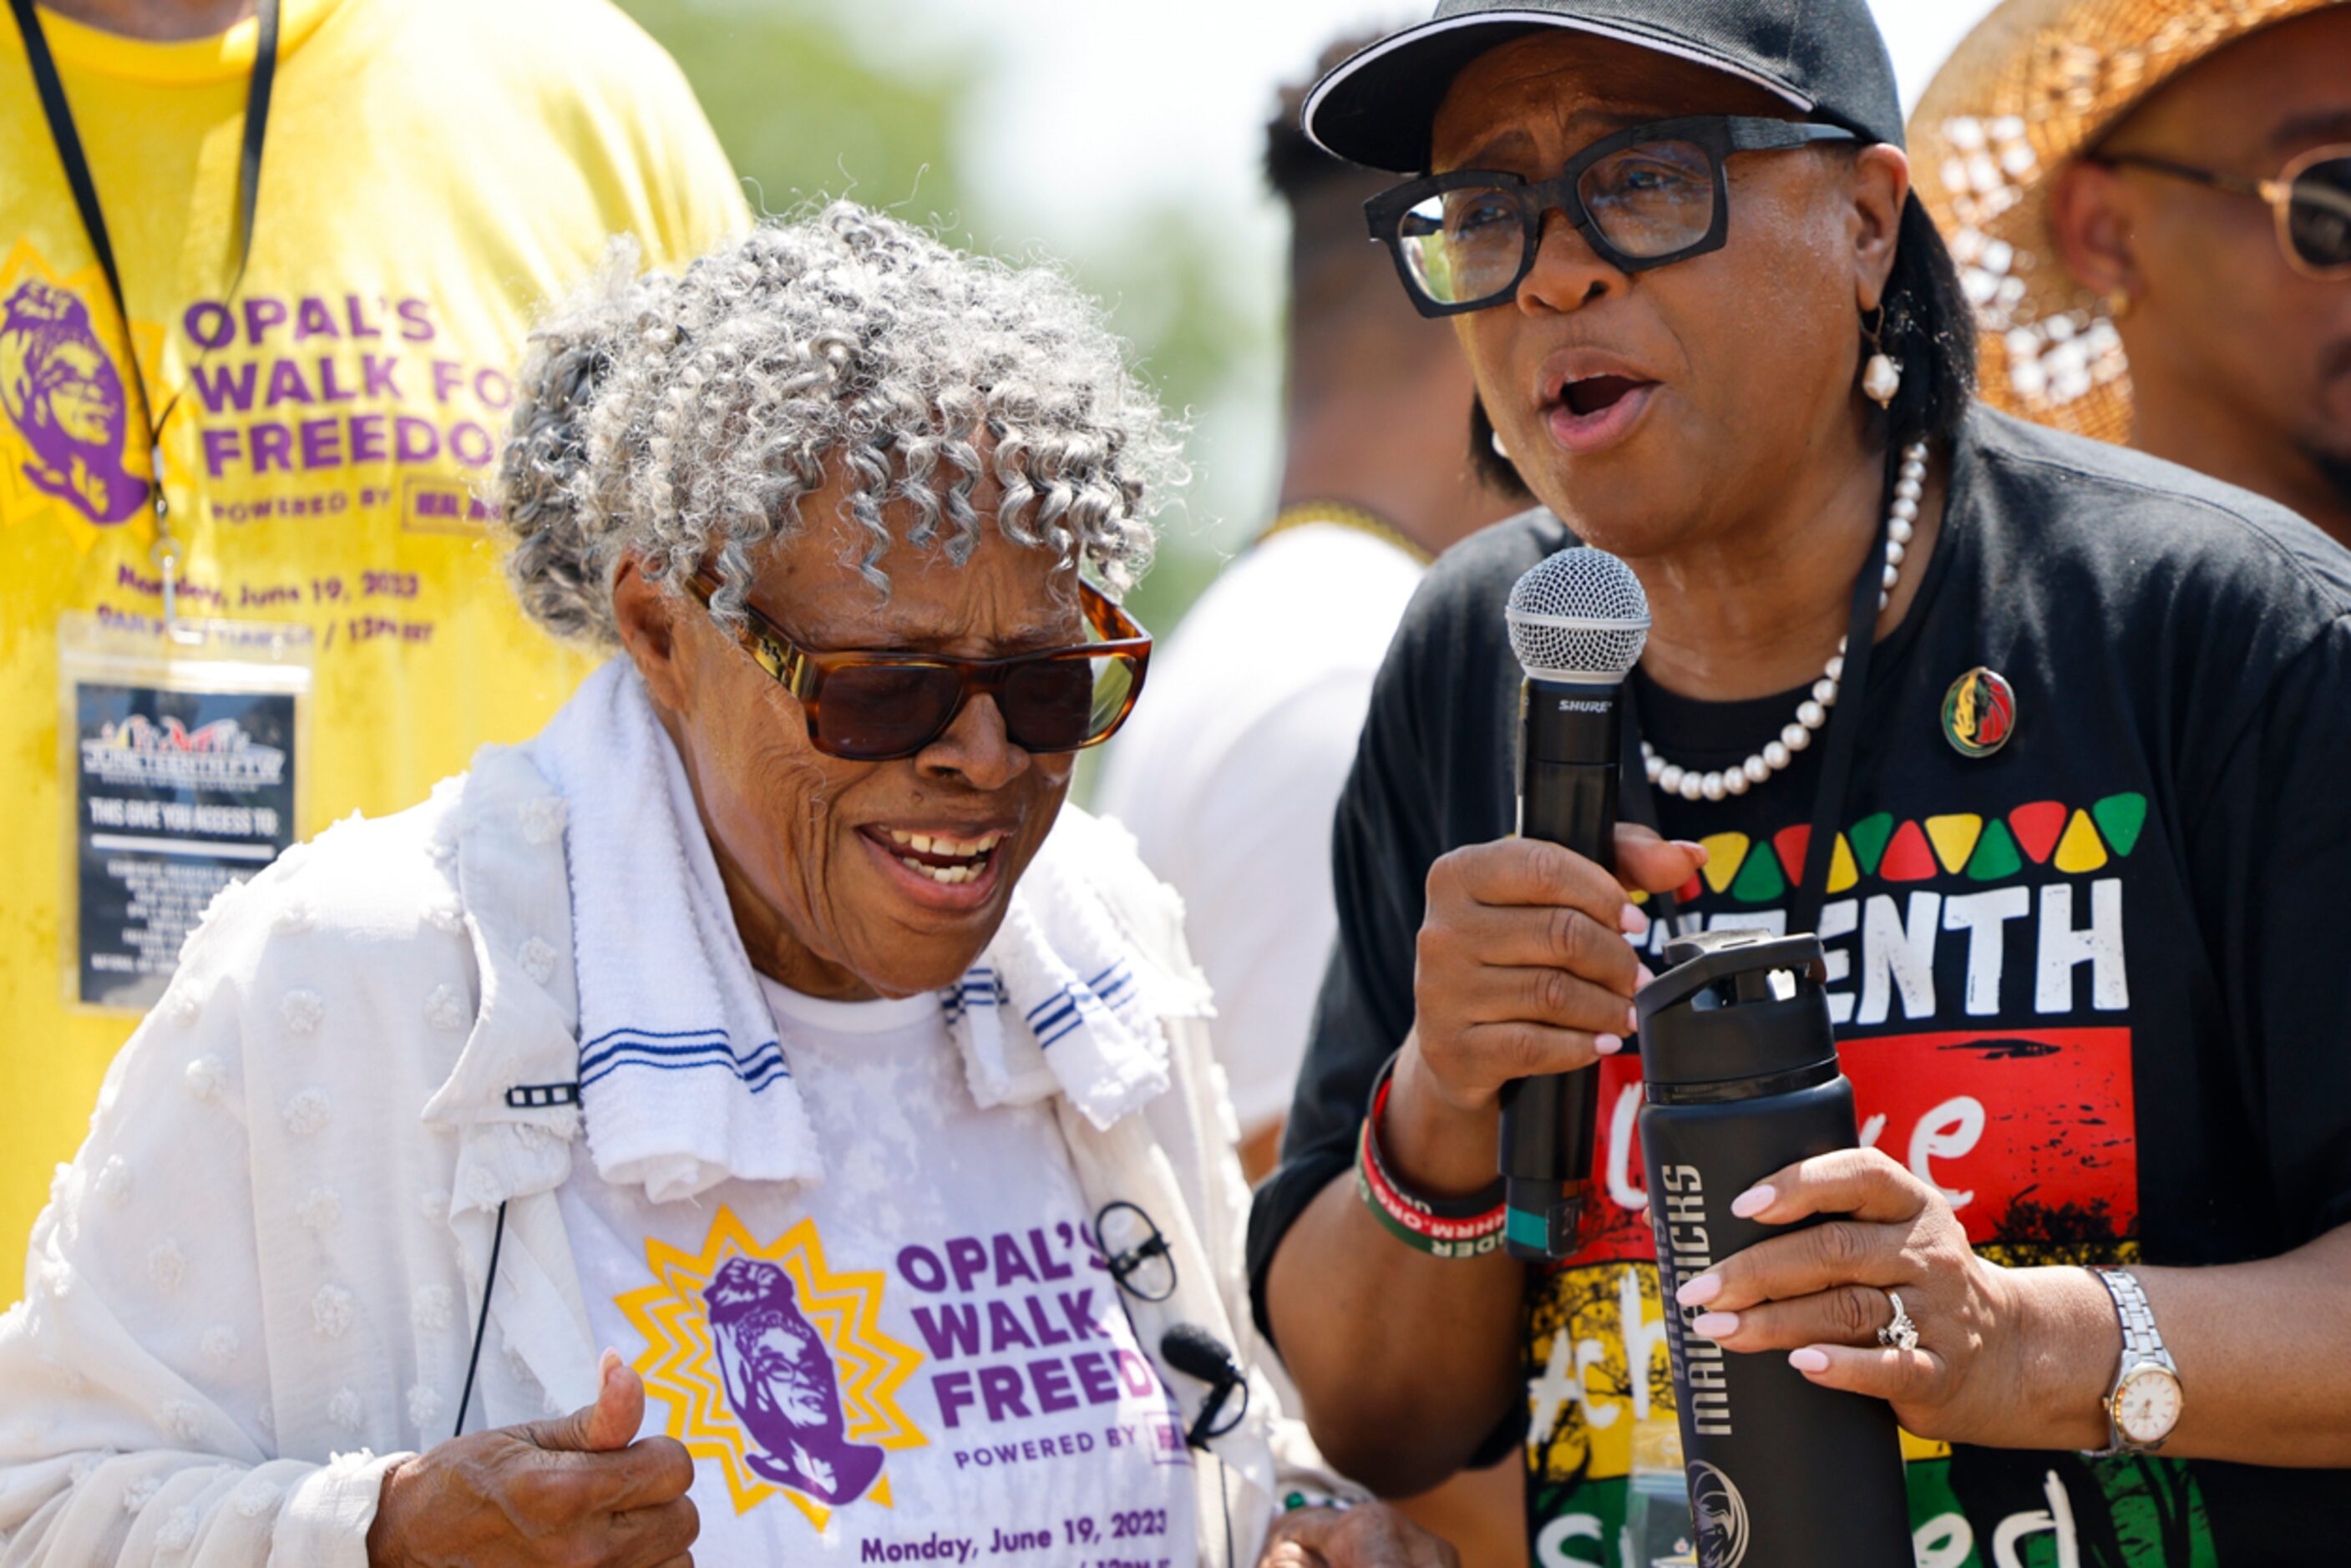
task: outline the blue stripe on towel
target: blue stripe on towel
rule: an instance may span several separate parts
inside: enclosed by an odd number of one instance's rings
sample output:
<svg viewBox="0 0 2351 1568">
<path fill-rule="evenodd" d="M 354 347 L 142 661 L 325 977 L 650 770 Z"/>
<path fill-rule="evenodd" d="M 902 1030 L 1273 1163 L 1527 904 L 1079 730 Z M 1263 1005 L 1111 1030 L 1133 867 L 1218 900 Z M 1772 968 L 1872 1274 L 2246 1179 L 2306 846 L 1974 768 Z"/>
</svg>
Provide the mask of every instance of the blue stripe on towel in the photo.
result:
<svg viewBox="0 0 2351 1568">
<path fill-rule="evenodd" d="M 580 1083 L 582 1090 L 624 1066 L 660 1071 L 685 1071 L 723 1068 L 744 1082 L 751 1093 L 758 1094 L 776 1082 L 789 1080 L 790 1073 L 779 1054 L 769 1059 L 738 1060 L 722 1047 L 711 1047 L 698 1059 L 640 1057 L 632 1054 L 610 1056 L 595 1069 L 584 1072 Z"/>
<path fill-rule="evenodd" d="M 1067 992 L 1053 992 L 1053 999 L 1040 1004 L 1040 1009 L 1029 1014 L 1029 1033 L 1042 1044 L 1047 1034 L 1053 1034 L 1053 1039 L 1061 1039 L 1063 1026 L 1078 1021 L 1077 998 Z"/>
<path fill-rule="evenodd" d="M 667 1042 L 625 1038 L 608 1040 L 592 1049 L 582 1049 L 580 1059 L 583 1066 L 594 1066 L 616 1053 L 635 1052 L 672 1054 L 714 1049 L 723 1052 L 732 1059 L 734 1054 L 731 1039 L 722 1032 L 715 1031 L 697 1038 Z"/>
<path fill-rule="evenodd" d="M 701 1038 L 664 1043 L 658 1039 L 613 1039 L 607 1035 L 606 1043 L 591 1050 L 583 1050 L 581 1056 L 582 1066 L 594 1066 L 616 1053 L 626 1052 L 653 1054 L 677 1054 L 716 1049 L 748 1064 L 780 1052 L 774 1041 L 757 1047 L 746 1055 L 736 1058 L 730 1038 L 722 1031 L 710 1031 Z"/>
<path fill-rule="evenodd" d="M 583 1052 L 591 1050 L 618 1036 L 625 1035 L 635 1039 L 656 1040 L 676 1040 L 715 1035 L 725 1038 L 725 1030 L 715 1027 L 674 1031 L 654 1031 L 622 1025 L 582 1044 Z"/>
<path fill-rule="evenodd" d="M 737 1056 L 730 1039 L 721 1029 L 659 1032 L 623 1028 L 606 1032 L 580 1054 L 581 1083 L 583 1087 L 624 1063 L 651 1067 L 681 1069 L 717 1065 L 725 1065 L 756 1090 L 778 1077 L 790 1075 L 777 1041 L 765 1042 L 744 1055 Z"/>
<path fill-rule="evenodd" d="M 942 1002 L 950 1022 L 958 1018 L 973 1005 L 1001 1006 L 1005 999 L 999 983 L 991 969 L 983 966 L 971 970 L 956 984 L 941 989 Z"/>
<path fill-rule="evenodd" d="M 1038 1044 L 1040 1049 L 1046 1049 L 1076 1030 L 1083 1021 L 1082 1014 L 1072 1014 L 1049 1033 L 1038 1035 Z"/>
<path fill-rule="evenodd" d="M 1066 986 L 1029 1012 L 1027 1021 L 1041 1050 L 1066 1037 L 1083 1019 L 1083 1001 L 1092 1000 L 1109 1009 L 1124 998 L 1136 980 L 1122 958 L 1082 986 Z"/>
</svg>

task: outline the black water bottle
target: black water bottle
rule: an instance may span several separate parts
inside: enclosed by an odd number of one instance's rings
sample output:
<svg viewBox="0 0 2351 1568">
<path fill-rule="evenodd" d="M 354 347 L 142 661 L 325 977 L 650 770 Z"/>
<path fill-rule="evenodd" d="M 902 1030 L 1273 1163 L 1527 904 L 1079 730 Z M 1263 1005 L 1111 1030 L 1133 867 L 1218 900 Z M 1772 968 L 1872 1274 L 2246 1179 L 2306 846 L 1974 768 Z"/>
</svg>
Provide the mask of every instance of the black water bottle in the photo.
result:
<svg viewBox="0 0 2351 1568">
<path fill-rule="evenodd" d="M 1645 1098 L 1638 1118 L 1699 1568 L 1907 1568 L 1914 1560 L 1896 1420 L 1886 1402 L 1814 1386 L 1776 1352 L 1735 1355 L 1688 1331 L 1700 1311 L 1675 1304 L 1678 1286 L 1753 1243 L 1793 1229 L 1734 1218 L 1729 1204 L 1755 1183 L 1796 1160 L 1858 1145 L 1853 1090 L 1840 1071 L 1825 1002 L 1823 953 L 1818 938 L 1720 929 L 1667 945 L 1668 970 L 1637 995 Z"/>
</svg>

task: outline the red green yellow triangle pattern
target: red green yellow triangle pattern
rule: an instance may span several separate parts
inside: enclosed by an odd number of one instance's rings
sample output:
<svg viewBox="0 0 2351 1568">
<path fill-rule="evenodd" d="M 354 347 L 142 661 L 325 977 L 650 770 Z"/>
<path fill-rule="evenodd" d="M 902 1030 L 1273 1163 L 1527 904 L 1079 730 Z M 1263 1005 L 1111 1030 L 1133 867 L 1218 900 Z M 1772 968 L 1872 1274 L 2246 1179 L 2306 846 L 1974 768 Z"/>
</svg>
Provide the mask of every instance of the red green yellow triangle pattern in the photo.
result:
<svg viewBox="0 0 2351 1568">
<path fill-rule="evenodd" d="M 1958 813 L 1904 821 L 1884 812 L 1863 818 L 1839 836 L 1831 858 L 1826 893 L 1835 897 L 1870 877 L 1890 883 L 1921 883 L 1949 877 L 1978 883 L 2000 882 L 2020 875 L 2030 866 L 2051 866 L 2068 876 L 2091 874 L 2131 855 L 2143 835 L 2149 806 L 2146 795 L 2132 793 L 2111 795 L 2082 807 L 2053 800 L 2027 803 L 1998 817 Z M 1702 840 L 1711 856 L 1706 868 L 1677 894 L 1686 901 L 1710 892 L 1747 905 L 1776 903 L 1801 881 L 1811 828 L 1797 824 L 1760 841 L 1740 833 L 1723 833 Z"/>
</svg>

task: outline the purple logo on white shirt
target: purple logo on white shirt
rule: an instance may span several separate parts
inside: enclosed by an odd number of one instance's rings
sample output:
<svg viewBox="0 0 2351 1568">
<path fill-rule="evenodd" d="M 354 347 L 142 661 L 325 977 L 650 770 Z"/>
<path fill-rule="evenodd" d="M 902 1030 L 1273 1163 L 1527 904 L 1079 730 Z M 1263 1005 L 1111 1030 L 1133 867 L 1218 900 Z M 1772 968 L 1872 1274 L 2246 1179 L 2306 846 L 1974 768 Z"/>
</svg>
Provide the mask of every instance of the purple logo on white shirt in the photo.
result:
<svg viewBox="0 0 2351 1568">
<path fill-rule="evenodd" d="M 740 1256 L 729 1259 L 702 1293 L 729 1405 L 758 1451 L 745 1454 L 747 1466 L 763 1478 L 837 1507 L 862 1496 L 883 1467 L 883 1449 L 847 1441 L 839 1382 L 832 1358 L 820 1335 L 800 1311 L 790 1277 L 777 1262 Z"/>
</svg>

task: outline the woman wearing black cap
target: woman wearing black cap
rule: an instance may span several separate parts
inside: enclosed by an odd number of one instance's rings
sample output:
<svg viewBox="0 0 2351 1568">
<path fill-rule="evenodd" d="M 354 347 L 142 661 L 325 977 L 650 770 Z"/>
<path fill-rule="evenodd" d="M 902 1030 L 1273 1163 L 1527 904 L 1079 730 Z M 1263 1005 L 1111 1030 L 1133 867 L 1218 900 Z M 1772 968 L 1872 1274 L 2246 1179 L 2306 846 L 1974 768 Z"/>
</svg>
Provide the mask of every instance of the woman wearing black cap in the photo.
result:
<svg viewBox="0 0 2351 1568">
<path fill-rule="evenodd" d="M 1335 836 L 1341 930 L 1284 1153 L 1252 1216 L 1252 1283 L 1327 1455 L 1385 1491 L 1409 1492 L 1523 1440 L 1539 1564 L 1634 1560 L 1640 1471 L 1671 1459 L 1664 1314 L 1738 1354 L 1783 1355 L 1817 1382 L 1891 1399 L 1907 1431 L 1917 1562 L 1936 1567 L 2303 1562 L 2334 1544 L 2351 1425 L 2351 975 L 2340 960 L 2351 832 L 2351 560 L 2297 517 L 2180 469 L 2009 421 L 1971 401 L 1970 327 L 1947 254 L 1909 192 L 1892 70 L 1863 0 L 1447 0 L 1435 21 L 1387 38 L 1333 72 L 1308 102 L 1308 130 L 1338 153 L 1419 177 L 1368 208 L 1419 308 L 1453 317 L 1477 378 L 1476 453 L 1548 505 L 1461 545 L 1432 572 L 1387 659 Z M 1660 1303 L 1631 1127 L 1638 1092 L 1626 1005 L 1666 937 L 1674 924 L 1819 930 L 1867 1150 L 1775 1172 L 1739 1205 L 1769 1224 L 1838 1217 L 1730 1259 Z M 1558 847 L 1511 840 L 1516 681 L 1500 615 L 1512 581 L 1575 536 L 1624 556 L 1643 579 L 1656 623 L 1631 691 L 1647 759 L 1626 793 L 1663 827 L 1620 834 L 1617 879 Z M 1564 1266 L 1533 1272 L 1491 1249 L 1499 1086 L 1595 1061 L 1603 1080 L 1598 1222 Z"/>
</svg>

